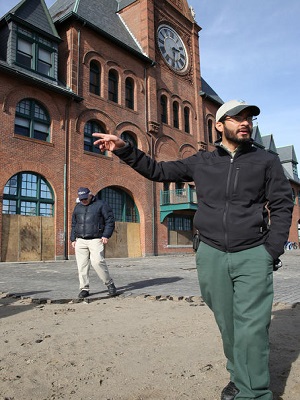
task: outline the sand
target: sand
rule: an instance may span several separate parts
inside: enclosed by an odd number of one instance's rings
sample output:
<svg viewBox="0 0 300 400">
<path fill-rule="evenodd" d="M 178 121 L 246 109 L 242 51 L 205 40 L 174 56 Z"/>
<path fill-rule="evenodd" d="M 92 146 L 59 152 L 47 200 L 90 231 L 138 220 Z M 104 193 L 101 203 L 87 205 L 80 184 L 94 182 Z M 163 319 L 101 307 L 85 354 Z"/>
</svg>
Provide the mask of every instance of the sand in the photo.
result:
<svg viewBox="0 0 300 400">
<path fill-rule="evenodd" d="M 80 400 L 219 400 L 222 388 L 228 383 L 229 377 L 226 370 L 220 335 L 211 312 L 199 297 L 188 298 L 122 297 L 87 302 L 58 304 L 54 303 L 39 304 L 27 299 L 7 297 L 3 293 L 0 305 L 1 325 L 0 372 L 0 400 L 51 400 L 55 399 Z M 300 306 L 293 307 L 282 304 L 274 304 L 270 334 L 271 352 L 270 366 L 271 372 L 271 388 L 274 393 L 274 400 L 300 400 Z"/>
</svg>

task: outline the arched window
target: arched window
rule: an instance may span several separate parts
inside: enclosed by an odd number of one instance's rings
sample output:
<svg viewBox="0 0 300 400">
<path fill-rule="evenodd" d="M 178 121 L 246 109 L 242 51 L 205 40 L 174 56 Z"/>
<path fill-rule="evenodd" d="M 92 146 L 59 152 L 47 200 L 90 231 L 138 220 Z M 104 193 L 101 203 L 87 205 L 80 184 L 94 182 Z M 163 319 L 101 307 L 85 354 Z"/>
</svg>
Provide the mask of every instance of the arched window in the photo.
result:
<svg viewBox="0 0 300 400">
<path fill-rule="evenodd" d="M 183 190 L 185 187 L 185 183 L 183 182 L 175 182 L 175 189 L 178 190 Z"/>
<path fill-rule="evenodd" d="M 134 109 L 134 82 L 132 78 L 126 78 L 125 85 L 125 106 L 130 109 Z"/>
<path fill-rule="evenodd" d="M 84 150 L 89 152 L 101 154 L 106 155 L 106 152 L 100 152 L 99 147 L 98 147 L 94 145 L 95 137 L 92 136 L 93 133 L 98 132 L 102 133 L 106 133 L 106 132 L 103 126 L 96 121 L 92 120 L 90 120 L 85 124 L 84 131 Z"/>
<path fill-rule="evenodd" d="M 163 182 L 163 187 L 162 198 L 161 200 L 163 205 L 171 203 L 170 202 L 170 189 L 171 183 L 169 182 Z"/>
<path fill-rule="evenodd" d="M 167 123 L 168 118 L 167 107 L 167 99 L 165 95 L 162 95 L 160 99 L 161 107 L 161 122 L 163 123 Z"/>
<path fill-rule="evenodd" d="M 190 133 L 190 111 L 189 107 L 184 107 L 184 129 L 186 133 Z"/>
<path fill-rule="evenodd" d="M 48 113 L 44 107 L 38 102 L 32 99 L 24 99 L 19 102 L 16 107 L 15 118 L 15 133 L 27 137 L 44 141 L 49 141 L 50 122 L 50 118 Z"/>
<path fill-rule="evenodd" d="M 173 124 L 174 128 L 179 128 L 179 106 L 178 102 L 174 101 L 176 102 L 173 102 Z"/>
<path fill-rule="evenodd" d="M 122 140 L 129 142 L 133 147 L 137 147 L 137 143 L 136 140 L 132 134 L 132 133 L 128 131 L 124 131 L 121 135 L 122 136 L 120 136 Z"/>
<path fill-rule="evenodd" d="M 99 64 L 94 61 L 91 61 L 90 66 L 90 84 L 89 88 L 90 92 L 96 95 L 100 95 L 100 69 L 98 65 Z"/>
<path fill-rule="evenodd" d="M 116 103 L 118 103 L 118 75 L 117 71 L 113 70 L 111 70 L 109 71 L 108 84 L 108 99 Z"/>
<path fill-rule="evenodd" d="M 139 222 L 139 214 L 136 206 L 133 200 L 127 193 L 120 189 L 112 187 L 110 187 L 102 190 L 98 193 L 98 197 L 108 203 L 113 210 L 114 215 L 116 221 L 125 222 Z"/>
<path fill-rule="evenodd" d="M 23 172 L 15 175 L 9 179 L 4 188 L 3 203 L 3 214 L 15 214 L 37 216 L 45 216 L 49 217 L 54 215 L 54 206 L 53 193 L 49 185 L 40 175 L 28 172 Z"/>
<path fill-rule="evenodd" d="M 213 124 L 211 119 L 209 119 L 207 123 L 208 133 L 208 139 L 209 143 L 213 143 L 213 132 L 212 128 Z"/>
</svg>

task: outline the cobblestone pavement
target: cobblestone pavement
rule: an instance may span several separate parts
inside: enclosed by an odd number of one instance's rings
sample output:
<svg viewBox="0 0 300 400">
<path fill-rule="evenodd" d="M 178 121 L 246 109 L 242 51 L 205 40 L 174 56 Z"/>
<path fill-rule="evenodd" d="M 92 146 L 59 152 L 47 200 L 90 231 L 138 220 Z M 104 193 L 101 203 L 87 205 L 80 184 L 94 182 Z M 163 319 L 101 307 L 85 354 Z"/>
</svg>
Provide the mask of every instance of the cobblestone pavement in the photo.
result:
<svg viewBox="0 0 300 400">
<path fill-rule="evenodd" d="M 108 267 L 118 289 L 122 296 L 136 296 L 140 295 L 188 297 L 201 295 L 198 283 L 194 255 L 178 255 L 176 256 L 162 256 L 138 258 L 107 259 Z M 35 301 L 45 301 L 66 302 L 77 298 L 79 290 L 76 260 L 39 262 L 15 263 L 0 263 L 0 293 L 4 294 L 31 298 Z M 279 302 L 293 304 L 300 302 L 300 250 L 291 250 L 280 256 L 284 266 L 274 274 L 275 303 Z M 101 282 L 91 267 L 90 278 L 91 300 L 107 297 L 107 289 Z"/>
</svg>

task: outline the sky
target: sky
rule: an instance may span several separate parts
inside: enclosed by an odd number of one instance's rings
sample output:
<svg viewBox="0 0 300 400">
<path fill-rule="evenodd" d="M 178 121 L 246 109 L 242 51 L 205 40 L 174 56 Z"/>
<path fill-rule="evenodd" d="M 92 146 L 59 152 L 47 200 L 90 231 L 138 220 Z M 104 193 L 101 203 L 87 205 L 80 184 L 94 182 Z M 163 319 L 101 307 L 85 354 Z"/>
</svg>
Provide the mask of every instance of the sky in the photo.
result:
<svg viewBox="0 0 300 400">
<path fill-rule="evenodd" d="M 224 102 L 233 99 L 244 100 L 248 103 L 257 105 L 262 110 L 256 121 L 262 136 L 272 134 L 277 148 L 289 145 L 294 145 L 297 158 L 300 164 L 300 103 L 300 0 L 295 0 L 188 0 L 189 5 L 194 8 L 196 21 L 202 29 L 199 34 L 201 75 Z M 0 16 L 2 16 L 19 2 L 17 0 L 0 0 Z M 56 0 L 46 0 L 47 7 L 51 6 Z"/>
<path fill-rule="evenodd" d="M 300 116 L 300 26 L 299 22 L 300 8 L 299 0 L 238 0 L 187 0 L 196 13 L 196 21 L 202 29 L 199 34 L 200 48 L 200 66 L 202 76 L 224 102 L 233 99 L 241 99 L 260 108 L 261 112 L 256 121 L 262 136 L 272 134 L 277 148 L 293 144 L 299 164 L 300 162 L 300 125 L 297 120 Z"/>
</svg>

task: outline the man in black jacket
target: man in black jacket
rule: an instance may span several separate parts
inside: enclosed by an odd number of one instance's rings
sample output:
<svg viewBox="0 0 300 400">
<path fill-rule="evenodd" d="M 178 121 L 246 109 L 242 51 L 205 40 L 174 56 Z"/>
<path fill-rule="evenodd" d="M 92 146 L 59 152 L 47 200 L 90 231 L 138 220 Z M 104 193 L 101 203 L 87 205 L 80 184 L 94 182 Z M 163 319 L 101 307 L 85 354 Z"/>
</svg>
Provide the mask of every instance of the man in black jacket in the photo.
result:
<svg viewBox="0 0 300 400">
<path fill-rule="evenodd" d="M 76 259 L 78 268 L 80 287 L 79 299 L 89 296 L 89 270 L 91 264 L 101 280 L 108 288 L 109 295 L 113 296 L 118 294 L 112 278 L 110 276 L 104 256 L 104 245 L 107 244 L 115 228 L 115 222 L 113 212 L 109 205 L 93 196 L 89 189 L 81 186 L 78 190 L 78 197 L 79 203 L 75 206 L 72 217 L 72 226 L 70 239 L 75 250 Z"/>
<path fill-rule="evenodd" d="M 268 334 L 273 298 L 273 265 L 284 250 L 284 244 L 288 237 L 293 207 L 291 187 L 284 173 L 278 156 L 254 146 L 251 137 L 253 126 L 253 117 L 259 115 L 260 111 L 257 106 L 247 104 L 243 101 L 231 100 L 218 109 L 216 117 L 216 128 L 221 136 L 213 152 L 200 151 L 193 156 L 175 161 L 157 162 L 138 149 L 114 135 L 95 133 L 95 143 L 101 151 L 110 150 L 145 177 L 154 181 L 195 182 L 197 194 L 198 208 L 194 218 L 195 228 L 199 230 L 201 241 L 196 257 L 198 275 L 202 297 L 213 312 L 222 336 L 224 352 L 227 359 L 227 369 L 230 375 L 230 381 L 221 394 L 221 400 L 246 399 L 272 400 L 272 393 L 269 388 L 269 341 Z"/>
</svg>

